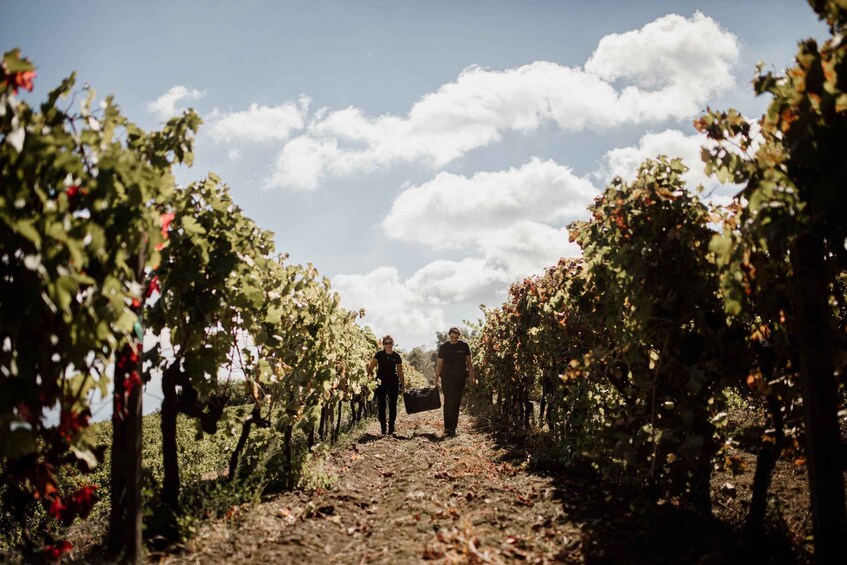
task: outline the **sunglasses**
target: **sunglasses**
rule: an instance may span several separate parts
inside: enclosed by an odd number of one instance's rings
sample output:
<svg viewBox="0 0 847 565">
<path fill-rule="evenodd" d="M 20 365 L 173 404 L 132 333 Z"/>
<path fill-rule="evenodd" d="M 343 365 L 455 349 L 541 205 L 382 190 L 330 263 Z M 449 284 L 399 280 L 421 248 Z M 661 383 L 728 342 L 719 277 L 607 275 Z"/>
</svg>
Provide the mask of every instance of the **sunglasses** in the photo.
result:
<svg viewBox="0 0 847 565">
<path fill-rule="evenodd" d="M 393 345 L 393 342 L 389 341 L 387 341 L 382 343 L 385 345 Z"/>
</svg>

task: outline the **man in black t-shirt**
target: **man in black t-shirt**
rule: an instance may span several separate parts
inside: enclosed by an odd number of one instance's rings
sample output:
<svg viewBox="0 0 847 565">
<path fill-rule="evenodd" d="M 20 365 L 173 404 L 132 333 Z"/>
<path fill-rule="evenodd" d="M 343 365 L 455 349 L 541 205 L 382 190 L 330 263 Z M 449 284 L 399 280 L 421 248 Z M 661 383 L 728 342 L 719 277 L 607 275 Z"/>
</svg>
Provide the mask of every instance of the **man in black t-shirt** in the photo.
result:
<svg viewBox="0 0 847 565">
<path fill-rule="evenodd" d="M 454 327 L 448 331 L 449 341 L 442 344 L 439 348 L 435 376 L 436 386 L 439 386 L 439 380 L 444 396 L 444 407 L 443 411 L 445 435 L 455 435 L 458 421 L 460 405 L 466 382 L 475 383 L 474 371 L 470 349 L 467 343 L 459 340 L 460 332 L 458 328 Z"/>
<path fill-rule="evenodd" d="M 372 376 L 374 367 L 377 367 L 377 377 L 379 384 L 376 390 L 378 413 L 382 434 L 394 434 L 399 389 L 401 385 L 405 388 L 405 381 L 400 354 L 393 351 L 394 340 L 389 334 L 382 338 L 383 350 L 377 352 L 367 367 L 368 377 Z M 388 406 L 388 418 L 386 422 L 386 402 Z"/>
</svg>

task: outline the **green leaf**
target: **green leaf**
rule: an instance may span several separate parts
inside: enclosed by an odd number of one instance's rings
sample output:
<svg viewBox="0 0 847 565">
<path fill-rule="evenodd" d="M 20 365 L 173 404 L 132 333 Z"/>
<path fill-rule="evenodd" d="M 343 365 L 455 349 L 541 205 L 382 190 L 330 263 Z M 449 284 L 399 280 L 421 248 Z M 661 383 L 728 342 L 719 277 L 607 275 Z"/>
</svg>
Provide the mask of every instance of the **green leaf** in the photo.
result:
<svg viewBox="0 0 847 565">
<path fill-rule="evenodd" d="M 126 335 L 133 331 L 137 320 L 137 316 L 129 310 L 124 308 L 118 318 L 113 324 L 113 326 L 118 333 Z"/>
<path fill-rule="evenodd" d="M 723 235 L 716 235 L 711 238 L 709 245 L 709 250 L 715 254 L 718 260 L 718 263 L 724 265 L 729 262 L 732 252 L 733 246 L 731 238 Z"/>
<path fill-rule="evenodd" d="M 189 216 L 181 217 L 181 224 L 186 233 L 193 235 L 199 235 L 206 234 L 206 230 L 193 218 Z"/>
<path fill-rule="evenodd" d="M 67 311 L 76 293 L 78 287 L 74 279 L 69 276 L 61 276 L 55 280 L 55 282 L 51 284 L 53 291 L 51 295 L 54 299 L 54 302 L 60 310 L 64 310 Z"/>
<path fill-rule="evenodd" d="M 5 68 L 8 73 L 16 73 L 34 70 L 35 66 L 30 61 L 25 58 L 21 58 L 19 49 L 16 48 L 4 54 L 3 63 Z"/>
<path fill-rule="evenodd" d="M 3 448 L 3 455 L 9 460 L 20 459 L 35 452 L 36 448 L 35 438 L 29 429 L 23 427 L 19 427 L 5 433 L 6 436 L 0 444 Z"/>
<path fill-rule="evenodd" d="M 36 249 L 40 249 L 42 241 L 41 236 L 36 229 L 32 220 L 21 219 L 15 223 L 15 231 L 17 232 L 29 240 L 35 245 Z"/>
</svg>

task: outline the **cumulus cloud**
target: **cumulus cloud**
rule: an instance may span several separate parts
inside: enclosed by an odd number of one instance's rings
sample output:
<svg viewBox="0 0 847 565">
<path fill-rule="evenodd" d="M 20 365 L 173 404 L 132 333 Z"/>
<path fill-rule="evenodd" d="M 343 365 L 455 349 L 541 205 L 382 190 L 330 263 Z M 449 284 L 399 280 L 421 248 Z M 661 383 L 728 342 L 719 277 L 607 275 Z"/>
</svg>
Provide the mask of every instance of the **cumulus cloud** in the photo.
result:
<svg viewBox="0 0 847 565">
<path fill-rule="evenodd" d="M 733 195 L 737 194 L 741 187 L 733 184 L 721 184 L 716 177 L 706 175 L 701 153 L 702 147 L 714 147 L 715 143 L 702 134 L 696 133 L 688 135 L 678 130 L 669 129 L 658 133 L 648 133 L 642 136 L 637 145 L 608 150 L 602 159 L 600 168 L 592 175 L 605 184 L 617 175 L 626 181 L 633 181 L 639 166 L 646 159 L 656 159 L 660 154 L 672 158 L 680 158 L 689 170 L 682 176 L 690 190 L 703 185 L 707 199 L 716 204 L 726 204 L 730 202 Z M 751 151 L 755 151 L 760 135 L 758 125 L 754 122 L 751 132 L 754 142 Z M 734 151 L 741 151 L 730 147 Z"/>
<path fill-rule="evenodd" d="M 717 182 L 705 175 L 703 163 L 701 159 L 701 147 L 708 144 L 709 140 L 703 135 L 699 133 L 688 135 L 678 130 L 668 129 L 657 133 L 648 133 L 642 136 L 637 145 L 612 149 L 606 152 L 602 160 L 601 168 L 596 172 L 596 176 L 606 182 L 617 176 L 629 181 L 635 178 L 639 165 L 646 159 L 656 159 L 660 154 L 671 158 L 681 158 L 689 170 L 683 177 L 688 185 L 692 187 L 699 185 L 710 186 Z"/>
<path fill-rule="evenodd" d="M 310 190 L 318 187 L 328 163 L 331 163 L 336 175 L 342 176 L 357 170 L 362 171 L 374 169 L 375 165 L 362 155 L 347 154 L 339 148 L 337 139 L 318 139 L 307 136 L 299 136 L 287 143 L 281 153 L 277 156 L 272 174 L 266 181 L 267 187 L 286 187 Z"/>
<path fill-rule="evenodd" d="M 372 328 L 375 334 L 393 333 L 400 346 L 429 342 L 435 333 L 461 321 L 455 320 L 446 321 L 445 309 L 449 308 L 455 316 L 455 305 L 461 303 L 469 305 L 472 312 L 481 303 L 501 302 L 503 293 L 515 279 L 507 270 L 483 259 L 469 258 L 461 261 L 438 260 L 426 265 L 409 277 L 403 278 L 395 267 L 381 266 L 366 274 L 338 274 L 332 280 L 333 288 L 339 291 L 344 306 L 351 309 L 366 308 L 366 315 L 363 322 Z"/>
<path fill-rule="evenodd" d="M 620 82 L 625 84 L 618 97 L 616 112 L 629 115 L 631 120 L 637 122 L 653 121 L 671 117 L 679 119 L 694 115 L 701 110 L 705 101 L 714 94 L 731 88 L 734 84 L 732 68 L 739 58 L 737 38 L 708 17 L 697 11 L 690 20 L 674 14 L 663 16 L 638 30 L 605 36 L 585 65 L 585 71 L 609 83 Z"/>
<path fill-rule="evenodd" d="M 429 342 L 436 331 L 444 331 L 448 326 L 460 323 L 459 319 L 446 320 L 446 310 L 455 317 L 458 305 L 465 305 L 465 310 L 473 314 L 479 304 L 499 304 L 504 298 L 505 292 L 513 282 L 531 274 L 540 274 L 544 267 L 551 265 L 562 255 L 575 256 L 579 249 L 567 243 L 567 235 L 561 230 L 561 241 L 549 247 L 544 255 L 523 263 L 489 257 L 470 257 L 459 261 L 437 260 L 422 267 L 407 278 L 403 278 L 395 267 L 381 266 L 366 274 L 340 274 L 333 277 L 332 286 L 341 293 L 343 306 L 353 309 L 365 307 L 367 314 L 363 321 L 378 335 L 389 332 L 401 335 L 413 344 Z M 531 246 L 534 251 L 538 251 L 534 241 Z"/>
<path fill-rule="evenodd" d="M 487 239 L 481 240 L 473 252 L 475 256 L 456 261 L 452 260 L 436 260 L 424 266 L 403 282 L 404 287 L 408 288 L 425 303 L 439 305 L 462 303 L 477 304 L 489 304 L 502 301 L 504 293 L 513 282 L 528 276 L 538 274 L 564 256 L 577 256 L 580 252 L 577 245 L 569 243 L 567 229 L 563 227 L 556 228 L 535 222 L 519 222 L 512 225 L 505 225 L 502 230 L 490 233 Z"/>
<path fill-rule="evenodd" d="M 514 281 L 507 267 L 482 258 L 467 258 L 460 261 L 438 260 L 432 262 L 417 271 L 405 282 L 405 286 L 430 304 L 447 304 L 460 302 L 479 303 L 488 302 L 491 296 L 506 289 Z"/>
<path fill-rule="evenodd" d="M 380 267 L 365 275 L 338 275 L 332 280 L 349 308 L 365 307 L 368 311 L 367 321 L 378 331 L 391 328 L 427 338 L 436 330 L 444 330 L 444 309 L 459 304 L 474 305 L 499 302 L 511 283 L 520 278 L 539 273 L 562 257 L 579 254 L 579 248 L 568 242 L 565 224 L 587 214 L 586 207 L 597 192 L 588 180 L 576 176 L 567 168 L 550 161 L 534 159 L 521 167 L 495 172 L 480 172 L 471 177 L 442 173 L 423 185 L 405 187 L 393 204 L 383 223 L 383 229 L 389 237 L 439 248 L 459 248 L 473 255 L 461 260 L 435 260 L 404 279 L 394 267 Z"/>
<path fill-rule="evenodd" d="M 464 249 L 478 254 L 479 260 L 462 265 L 461 276 L 470 282 L 465 285 L 443 285 L 439 291 L 433 273 L 442 273 L 447 263 L 442 263 L 417 278 L 417 289 L 424 282 L 430 282 L 437 295 L 443 295 L 443 288 L 453 288 L 454 299 L 479 293 L 467 290 L 467 284 L 479 286 L 481 281 L 487 281 L 484 288 L 487 293 L 496 285 L 538 272 L 564 255 L 574 254 L 577 248 L 569 244 L 565 226 L 571 221 L 585 216 L 587 206 L 598 192 L 588 179 L 575 176 L 568 167 L 535 158 L 522 166 L 495 172 L 479 172 L 470 177 L 443 172 L 430 181 L 416 186 L 408 186 L 396 198 L 382 225 L 387 236 L 402 241 L 420 243 L 437 248 Z"/>
<path fill-rule="evenodd" d="M 182 85 L 178 85 L 173 87 L 161 96 L 147 105 L 147 110 L 162 120 L 166 120 L 177 115 L 185 109 L 177 104 L 183 100 L 198 100 L 203 97 L 207 93 L 196 89 L 189 89 Z"/>
<path fill-rule="evenodd" d="M 209 124 L 208 131 L 209 135 L 217 141 L 267 141 L 271 140 L 282 141 L 287 140 L 293 132 L 303 129 L 305 125 L 305 116 L 308 110 L 309 99 L 304 96 L 297 102 L 289 102 L 276 106 L 270 106 L 251 104 L 247 110 L 234 112 L 220 112 L 217 108 L 206 119 Z"/>
<path fill-rule="evenodd" d="M 533 159 L 523 166 L 502 171 L 477 173 L 470 177 L 441 173 L 425 184 L 403 188 L 383 222 L 383 228 L 388 237 L 438 248 L 458 248 L 471 255 L 461 260 L 440 259 L 425 265 L 404 279 L 393 267 L 380 267 L 367 274 L 336 275 L 332 285 L 340 291 L 346 306 L 351 308 L 366 307 L 368 314 L 365 320 L 376 330 L 402 331 L 427 340 L 435 330 L 444 330 L 444 310 L 460 304 L 471 306 L 501 302 L 504 293 L 515 280 L 540 272 L 563 256 L 576 256 L 579 248 L 569 243 L 565 224 L 587 215 L 586 206 L 598 192 L 591 183 L 552 161 Z"/>
<path fill-rule="evenodd" d="M 365 274 L 339 274 L 332 279 L 332 286 L 342 296 L 343 306 L 353 309 L 366 308 L 366 315 L 363 321 L 372 328 L 377 335 L 388 332 L 402 332 L 416 336 L 424 340 L 429 340 L 436 330 L 442 330 L 445 324 L 443 310 L 428 303 L 424 297 L 402 280 L 397 268 L 384 266 Z"/>
<path fill-rule="evenodd" d="M 545 268 L 553 264 L 561 257 L 566 256 L 571 257 L 579 254 L 580 250 L 577 245 L 569 242 L 569 235 L 565 224 L 556 227 L 537 222 L 524 221 L 518 222 L 492 234 L 491 237 L 481 243 L 480 248 L 484 255 L 504 267 L 511 276 L 511 280 L 539 273 Z M 587 217 L 587 201 L 580 214 L 572 219 L 583 219 Z"/>
<path fill-rule="evenodd" d="M 469 177 L 442 172 L 429 182 L 416 186 L 408 186 L 396 198 L 382 225 L 387 237 L 437 248 L 463 249 L 475 255 L 460 261 L 438 260 L 422 268 L 406 281 L 408 286 L 429 302 L 486 302 L 516 279 L 540 272 L 562 256 L 578 254 L 578 248 L 568 242 L 566 224 L 586 215 L 586 207 L 598 192 L 591 183 L 552 161 L 543 161 L 535 158 L 522 166 L 494 172 L 479 172 Z"/>
<path fill-rule="evenodd" d="M 477 148 L 499 141 L 506 132 L 530 132 L 549 122 L 564 130 L 602 129 L 625 124 L 654 123 L 669 119 L 679 120 L 696 114 L 712 96 L 734 86 L 732 69 L 739 56 L 736 37 L 699 12 L 690 18 L 669 14 L 635 31 L 605 36 L 583 68 L 571 68 L 542 60 L 503 72 L 470 66 L 457 79 L 422 97 L 405 115 L 368 116 L 360 109 L 352 107 L 336 111 L 320 110 L 313 118 L 305 134 L 290 140 L 278 155 L 273 173 L 266 182 L 271 186 L 313 189 L 325 178 L 363 172 L 400 162 L 420 162 L 437 168 Z"/>
<path fill-rule="evenodd" d="M 526 223 L 554 224 L 560 226 L 580 216 L 597 191 L 589 181 L 573 174 L 569 168 L 561 166 L 552 161 L 534 159 L 520 167 L 496 172 L 479 172 L 470 177 L 443 172 L 430 181 L 417 186 L 406 187 L 395 200 L 382 225 L 387 236 L 409 242 L 417 242 L 440 248 L 483 247 L 511 227 Z"/>
</svg>

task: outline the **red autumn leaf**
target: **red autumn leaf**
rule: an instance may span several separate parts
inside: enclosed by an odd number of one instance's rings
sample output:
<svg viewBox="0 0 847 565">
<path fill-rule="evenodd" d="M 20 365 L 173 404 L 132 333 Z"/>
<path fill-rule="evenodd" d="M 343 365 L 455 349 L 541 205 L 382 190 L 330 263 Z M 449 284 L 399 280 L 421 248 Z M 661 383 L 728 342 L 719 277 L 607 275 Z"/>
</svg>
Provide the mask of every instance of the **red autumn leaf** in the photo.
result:
<svg viewBox="0 0 847 565">
<path fill-rule="evenodd" d="M 78 431 L 89 425 L 89 415 L 86 410 L 82 413 L 77 413 L 72 410 L 62 410 L 60 417 L 59 432 L 66 441 L 71 441 Z"/>
<path fill-rule="evenodd" d="M 68 507 L 64 502 L 61 497 L 57 496 L 51 500 L 51 502 L 48 510 L 48 514 L 58 520 L 62 520 L 66 511 Z"/>
<path fill-rule="evenodd" d="M 124 395 L 120 393 L 116 390 L 114 394 L 114 408 L 112 420 L 118 422 L 123 421 L 127 414 L 126 407 L 124 401 Z"/>
<path fill-rule="evenodd" d="M 518 494 L 517 493 L 516 498 L 521 504 L 522 504 L 526 506 L 532 506 L 534 505 L 533 501 L 529 498 L 525 496 Z"/>
<path fill-rule="evenodd" d="M 166 240 L 168 237 L 168 233 L 169 227 L 171 223 L 175 217 L 175 213 L 165 213 L 160 216 L 161 222 L 161 231 L 162 235 Z"/>
<path fill-rule="evenodd" d="M 33 91 L 33 80 L 36 76 L 36 72 L 32 70 L 29 70 L 10 74 L 6 77 L 5 82 L 12 89 L 13 94 L 17 94 L 18 88 L 23 88 L 28 91 Z"/>
<path fill-rule="evenodd" d="M 160 282 L 158 275 L 154 275 L 148 284 L 145 296 L 149 298 L 155 292 L 161 292 Z"/>
<path fill-rule="evenodd" d="M 44 483 L 42 491 L 43 495 L 47 496 L 58 492 L 55 484 L 52 480 Z"/>
<path fill-rule="evenodd" d="M 127 377 L 124 381 L 123 385 L 126 393 L 131 393 L 136 387 L 141 386 L 142 382 L 140 375 L 137 371 L 132 371 Z"/>
<path fill-rule="evenodd" d="M 42 551 L 43 555 L 49 560 L 54 561 L 60 561 L 61 556 L 69 552 L 73 549 L 73 545 L 69 541 L 63 540 L 51 545 L 45 546 Z"/>
<path fill-rule="evenodd" d="M 135 347 L 125 346 L 125 347 L 117 361 L 117 368 L 122 371 L 126 371 L 133 370 L 139 361 L 140 347 Z"/>
<path fill-rule="evenodd" d="M 98 499 L 95 491 L 97 487 L 93 485 L 87 485 L 82 487 L 73 494 L 72 501 L 75 511 L 80 517 L 84 518 L 89 514 L 91 509 Z"/>
</svg>

